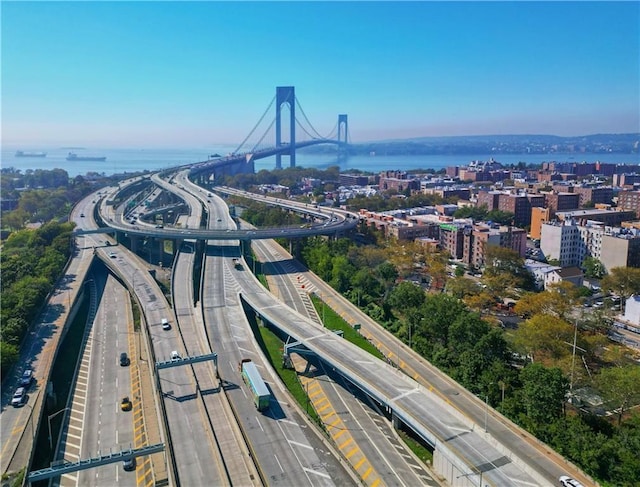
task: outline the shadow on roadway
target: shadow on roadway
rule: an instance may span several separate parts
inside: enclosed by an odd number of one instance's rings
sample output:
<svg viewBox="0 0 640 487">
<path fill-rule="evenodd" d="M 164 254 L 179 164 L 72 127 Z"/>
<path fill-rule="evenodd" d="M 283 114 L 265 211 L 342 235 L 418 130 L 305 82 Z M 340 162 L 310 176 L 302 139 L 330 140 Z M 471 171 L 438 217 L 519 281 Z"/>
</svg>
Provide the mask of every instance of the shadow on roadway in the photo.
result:
<svg viewBox="0 0 640 487">
<path fill-rule="evenodd" d="M 279 402 L 278 402 L 273 394 L 271 386 L 265 382 L 266 387 L 268 388 L 271 395 L 268 409 L 262 410 L 262 414 L 267 417 L 277 420 L 285 419 L 287 417 Z"/>
</svg>

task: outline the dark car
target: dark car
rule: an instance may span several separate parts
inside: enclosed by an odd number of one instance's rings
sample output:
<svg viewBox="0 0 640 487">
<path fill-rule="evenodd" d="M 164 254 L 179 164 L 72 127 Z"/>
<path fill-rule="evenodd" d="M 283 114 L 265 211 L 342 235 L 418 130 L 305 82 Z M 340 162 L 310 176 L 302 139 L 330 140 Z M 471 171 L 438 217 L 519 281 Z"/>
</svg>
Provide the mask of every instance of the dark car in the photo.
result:
<svg viewBox="0 0 640 487">
<path fill-rule="evenodd" d="M 26 369 L 23 373 L 23 374 L 20 380 L 20 386 L 26 387 L 30 386 L 33 380 L 33 371 L 30 369 Z"/>
<path fill-rule="evenodd" d="M 126 460 L 123 461 L 123 469 L 126 471 L 134 471 L 136 468 L 136 460 L 134 456 L 133 458 Z"/>
<path fill-rule="evenodd" d="M 130 360 L 126 352 L 122 352 L 120 355 L 120 366 L 127 366 L 130 364 Z"/>
</svg>

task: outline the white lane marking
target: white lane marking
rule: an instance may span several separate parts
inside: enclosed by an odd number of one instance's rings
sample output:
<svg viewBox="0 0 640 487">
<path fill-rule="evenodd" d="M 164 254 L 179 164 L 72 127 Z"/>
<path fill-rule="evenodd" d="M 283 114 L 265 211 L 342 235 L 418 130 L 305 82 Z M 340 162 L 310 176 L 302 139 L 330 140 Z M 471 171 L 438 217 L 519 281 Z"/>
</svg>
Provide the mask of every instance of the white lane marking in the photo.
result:
<svg viewBox="0 0 640 487">
<path fill-rule="evenodd" d="M 312 450 L 314 449 L 312 446 L 291 440 L 288 440 L 290 444 L 292 444 L 300 447 L 307 448 Z"/>
<path fill-rule="evenodd" d="M 332 478 L 328 474 L 314 470 L 304 467 L 303 468 L 303 469 L 305 472 L 314 474 L 320 476 L 324 478 Z"/>
<path fill-rule="evenodd" d="M 282 472 L 284 472 L 284 471 L 279 461 L 277 456 L 275 454 L 274 457 L 276 460 L 276 461 L 278 464 Z"/>
</svg>

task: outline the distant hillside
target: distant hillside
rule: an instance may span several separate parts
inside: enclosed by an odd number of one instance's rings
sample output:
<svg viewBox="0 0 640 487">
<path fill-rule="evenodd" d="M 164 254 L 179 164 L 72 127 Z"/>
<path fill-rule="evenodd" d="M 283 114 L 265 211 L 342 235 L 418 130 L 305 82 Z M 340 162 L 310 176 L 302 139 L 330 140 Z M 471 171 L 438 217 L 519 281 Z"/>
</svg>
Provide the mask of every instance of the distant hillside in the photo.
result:
<svg viewBox="0 0 640 487">
<path fill-rule="evenodd" d="M 430 137 L 376 141 L 358 144 L 353 144 L 350 148 L 350 152 L 354 154 L 365 154 L 371 152 L 376 152 L 391 155 L 456 154 L 530 154 L 565 153 L 569 154 L 590 153 L 638 153 L 640 145 L 640 132 L 631 134 L 598 134 L 579 136 L 565 137 L 550 135 L 488 135 L 466 136 Z"/>
</svg>

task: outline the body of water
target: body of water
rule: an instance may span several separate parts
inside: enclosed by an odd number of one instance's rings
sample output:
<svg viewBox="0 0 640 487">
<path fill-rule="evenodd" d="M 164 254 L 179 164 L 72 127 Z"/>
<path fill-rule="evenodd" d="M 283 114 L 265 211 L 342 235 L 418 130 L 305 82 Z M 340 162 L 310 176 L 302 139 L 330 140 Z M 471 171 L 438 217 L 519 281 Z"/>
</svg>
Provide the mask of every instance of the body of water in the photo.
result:
<svg viewBox="0 0 640 487">
<path fill-rule="evenodd" d="M 4 168 L 13 167 L 23 172 L 27 170 L 60 168 L 66 170 L 71 177 L 94 172 L 106 175 L 128 173 L 147 170 L 156 171 L 180 165 L 199 162 L 207 159 L 208 155 L 217 153 L 223 156 L 237 148 L 233 146 L 220 146 L 207 149 L 98 149 L 89 148 L 82 150 L 60 148 L 52 149 L 37 149 L 47 153 L 46 157 L 38 158 L 15 157 L 16 150 L 30 150 L 26 148 L 2 148 L 0 167 Z M 338 161 L 336 157 L 329 154 L 313 154 L 298 152 L 296 156 L 296 165 L 300 167 L 315 167 L 321 169 L 338 165 L 343 172 L 357 169 L 376 173 L 387 170 L 440 169 L 451 166 L 463 166 L 474 160 L 486 161 L 491 158 L 505 165 L 521 163 L 538 164 L 544 162 L 598 162 L 635 165 L 640 164 L 640 154 L 489 154 L 467 155 L 401 155 L 397 156 L 379 155 L 357 155 Z M 106 161 L 66 161 L 67 152 L 74 152 L 81 156 L 94 156 L 107 157 Z M 275 156 L 255 161 L 256 172 L 263 169 L 271 170 L 275 168 Z M 282 167 L 289 167 L 289 158 L 282 156 Z"/>
</svg>

